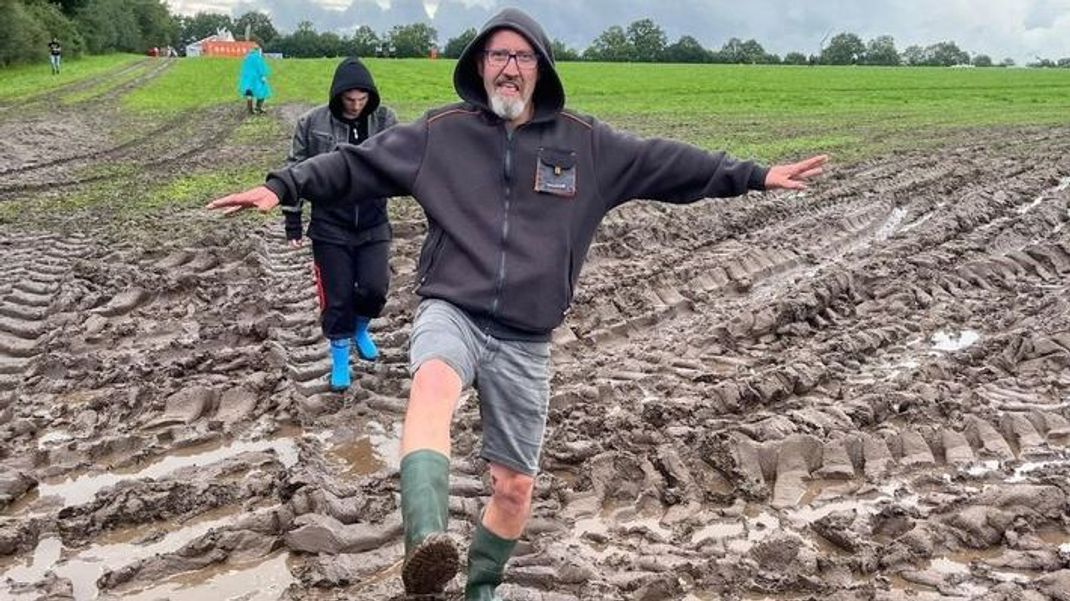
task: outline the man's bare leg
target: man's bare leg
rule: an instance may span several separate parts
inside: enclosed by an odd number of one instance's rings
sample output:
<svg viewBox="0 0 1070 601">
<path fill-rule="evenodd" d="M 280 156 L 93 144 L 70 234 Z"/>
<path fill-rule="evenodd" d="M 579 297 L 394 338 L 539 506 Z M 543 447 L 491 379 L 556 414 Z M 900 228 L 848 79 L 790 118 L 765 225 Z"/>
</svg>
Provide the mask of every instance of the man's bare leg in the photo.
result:
<svg viewBox="0 0 1070 601">
<path fill-rule="evenodd" d="M 492 495 L 474 535 L 468 554 L 468 572 L 465 593 L 465 601 L 489 601 L 495 599 L 495 590 L 502 580 L 505 566 L 529 518 L 534 485 L 534 477 L 497 464 L 491 464 Z"/>
<path fill-rule="evenodd" d="M 448 518 L 450 431 L 453 414 L 460 396 L 462 379 L 444 361 L 432 360 L 421 365 L 414 376 L 402 434 L 401 483 L 401 505 L 405 537 L 406 557 L 402 572 L 406 592 L 421 594 L 441 592 L 459 568 L 459 555 L 456 547 L 446 534 Z"/>
<path fill-rule="evenodd" d="M 534 477 L 521 473 L 497 464 L 490 464 L 492 488 L 492 496 L 485 510 L 482 520 L 483 525 L 500 537 L 508 539 L 518 539 L 522 533 L 529 517 L 534 486 Z"/>
<path fill-rule="evenodd" d="M 457 373 L 442 360 L 433 359 L 420 366 L 413 378 L 402 434 L 401 452 L 402 458 L 415 450 L 426 449 L 434 450 L 448 457 L 451 449 L 450 430 L 453 415 L 461 394 L 461 380 Z"/>
</svg>

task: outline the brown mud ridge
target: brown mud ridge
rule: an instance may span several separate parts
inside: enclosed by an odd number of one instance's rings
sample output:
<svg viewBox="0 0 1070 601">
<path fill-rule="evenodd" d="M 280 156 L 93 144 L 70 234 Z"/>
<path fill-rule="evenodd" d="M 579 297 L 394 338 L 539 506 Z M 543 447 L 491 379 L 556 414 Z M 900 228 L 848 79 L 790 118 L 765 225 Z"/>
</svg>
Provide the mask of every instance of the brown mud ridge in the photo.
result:
<svg viewBox="0 0 1070 601">
<path fill-rule="evenodd" d="M 1070 599 L 1070 130 L 981 132 L 967 145 L 843 166 L 806 194 L 770 194 L 681 207 L 636 202 L 606 218 L 565 326 L 556 333 L 550 422 L 531 523 L 500 592 L 510 600 L 801 599 Z M 0 553 L 0 597 L 15 599 L 390 599 L 400 595 L 397 449 L 407 388 L 406 343 L 415 298 L 410 291 L 423 228 L 418 207 L 399 200 L 391 301 L 375 328 L 383 359 L 357 366 L 357 387 L 342 396 L 327 391 L 328 360 L 318 329 L 308 250 L 288 250 L 278 227 L 175 211 L 140 241 L 116 235 L 122 224 L 86 224 L 75 232 L 0 225 Z M 457 415 L 451 502 L 452 534 L 466 542 L 485 498 L 477 405 L 468 398 Z"/>
</svg>

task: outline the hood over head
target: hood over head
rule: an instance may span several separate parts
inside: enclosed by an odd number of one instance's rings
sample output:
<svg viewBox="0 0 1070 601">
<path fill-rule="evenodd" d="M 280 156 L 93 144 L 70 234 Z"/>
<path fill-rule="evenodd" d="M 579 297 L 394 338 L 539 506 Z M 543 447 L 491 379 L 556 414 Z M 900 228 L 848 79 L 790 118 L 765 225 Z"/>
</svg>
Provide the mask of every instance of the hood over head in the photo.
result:
<svg viewBox="0 0 1070 601">
<path fill-rule="evenodd" d="M 365 91 L 369 94 L 369 99 L 361 114 L 369 114 L 375 111 L 380 104 L 380 98 L 371 73 L 357 57 L 347 57 L 336 68 L 330 90 L 329 108 L 334 116 L 341 120 L 343 112 L 340 95 L 350 90 L 357 89 Z"/>
<path fill-rule="evenodd" d="M 454 71 L 454 86 L 459 96 L 465 101 L 489 110 L 489 103 L 482 79 L 478 71 L 478 65 L 487 40 L 498 29 L 511 29 L 526 38 L 540 58 L 537 84 L 532 98 L 535 121 L 555 115 L 564 108 L 565 94 L 555 67 L 550 40 L 540 25 L 531 17 L 517 8 L 506 8 L 488 20 L 476 37 L 462 52 Z"/>
</svg>

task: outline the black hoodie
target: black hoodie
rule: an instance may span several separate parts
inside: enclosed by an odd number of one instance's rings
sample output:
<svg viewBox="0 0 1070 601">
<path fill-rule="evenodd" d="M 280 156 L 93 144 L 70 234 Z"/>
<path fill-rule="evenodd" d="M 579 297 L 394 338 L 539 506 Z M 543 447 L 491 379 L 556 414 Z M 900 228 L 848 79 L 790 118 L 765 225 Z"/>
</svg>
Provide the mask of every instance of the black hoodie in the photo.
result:
<svg viewBox="0 0 1070 601">
<path fill-rule="evenodd" d="M 354 143 L 353 130 L 361 132 L 356 143 L 362 143 L 369 137 L 396 123 L 396 117 L 391 110 L 380 105 L 380 97 L 372 75 L 359 59 L 351 57 L 343 60 L 336 68 L 330 90 L 329 102 L 306 113 L 298 121 L 287 163 L 293 165 L 314 156 L 332 151 L 338 144 Z M 307 235 L 312 240 L 337 244 L 356 245 L 390 239 L 391 235 L 386 209 L 386 199 L 379 198 L 360 205 L 344 206 L 340 204 L 314 203 Z M 354 89 L 366 91 L 369 95 L 368 101 L 357 119 L 346 119 L 343 115 L 341 94 Z M 286 209 L 286 231 L 288 239 L 299 239 L 302 235 L 302 211 L 300 203 Z"/>
<path fill-rule="evenodd" d="M 446 300 L 467 311 L 486 332 L 503 339 L 548 340 L 568 310 L 590 244 L 605 213 L 631 199 L 643 198 L 683 204 L 711 197 L 736 196 L 764 186 L 765 168 L 675 141 L 636 138 L 591 118 L 563 109 L 565 96 L 554 66 L 549 39 L 536 22 L 518 9 L 506 9 L 490 20 L 463 53 L 455 68 L 454 85 L 464 102 L 434 110 L 411 124 L 396 126 L 358 147 L 346 147 L 269 175 L 267 185 L 286 207 L 302 196 L 318 203 L 353 205 L 376 197 L 412 195 L 425 211 L 429 226 L 419 263 L 418 295 Z M 504 27 L 524 35 L 540 57 L 533 120 L 512 129 L 490 110 L 478 68 L 488 35 Z"/>
</svg>

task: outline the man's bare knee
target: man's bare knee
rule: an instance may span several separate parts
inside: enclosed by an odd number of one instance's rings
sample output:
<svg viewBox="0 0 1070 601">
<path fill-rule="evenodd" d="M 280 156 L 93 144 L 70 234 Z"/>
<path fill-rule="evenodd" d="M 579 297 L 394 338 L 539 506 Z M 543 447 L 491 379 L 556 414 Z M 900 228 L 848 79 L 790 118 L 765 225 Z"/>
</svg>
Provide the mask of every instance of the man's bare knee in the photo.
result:
<svg viewBox="0 0 1070 601">
<path fill-rule="evenodd" d="M 419 367 L 414 376 L 411 396 L 413 401 L 424 400 L 435 402 L 455 401 L 461 390 L 461 379 L 454 369 L 440 359 L 433 359 L 424 363 Z"/>
<path fill-rule="evenodd" d="M 492 464 L 491 469 L 492 491 L 492 498 L 502 511 L 515 515 L 526 514 L 530 506 L 535 480 L 532 476 L 512 470 L 503 466 Z"/>
</svg>

